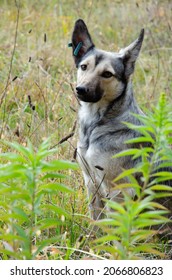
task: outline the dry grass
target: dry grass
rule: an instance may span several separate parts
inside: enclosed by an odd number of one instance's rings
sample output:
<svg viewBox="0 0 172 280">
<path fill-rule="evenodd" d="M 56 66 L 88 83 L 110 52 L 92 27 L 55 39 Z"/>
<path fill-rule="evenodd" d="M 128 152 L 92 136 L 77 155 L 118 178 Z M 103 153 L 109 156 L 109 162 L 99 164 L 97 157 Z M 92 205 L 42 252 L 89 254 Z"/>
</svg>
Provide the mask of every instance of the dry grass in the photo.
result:
<svg viewBox="0 0 172 280">
<path fill-rule="evenodd" d="M 23 0 L 23 1 L 0 0 L 0 93 L 0 135 L 2 139 L 24 143 L 29 137 L 36 148 L 41 141 L 48 136 L 52 136 L 52 145 L 55 145 L 72 131 L 77 115 L 77 109 L 78 105 L 74 95 L 76 73 L 71 54 L 71 49 L 68 48 L 75 19 L 83 18 L 88 25 L 91 34 L 96 45 L 100 48 L 116 51 L 120 48 L 126 46 L 138 36 L 140 29 L 144 27 L 146 33 L 142 51 L 134 75 L 134 90 L 138 101 L 141 106 L 150 108 L 152 103 L 155 104 L 161 92 L 165 92 L 170 100 L 172 93 L 172 49 L 171 45 L 172 35 L 172 1 L 117 1 L 91 1 L 78 0 L 62 1 L 58 0 L 46 1 Z M 88 217 L 86 195 L 81 172 L 77 171 L 71 174 L 70 186 L 76 189 L 76 194 L 68 199 L 55 197 L 53 203 L 59 203 L 71 212 L 79 214 L 66 229 L 61 229 L 62 233 L 71 234 L 71 244 L 75 243 L 77 238 L 81 234 L 86 235 L 89 231 L 86 216 Z M 59 146 L 57 158 L 72 160 L 77 138 L 77 132 L 73 136 Z M 16 28 L 18 11 L 18 27 Z"/>
</svg>

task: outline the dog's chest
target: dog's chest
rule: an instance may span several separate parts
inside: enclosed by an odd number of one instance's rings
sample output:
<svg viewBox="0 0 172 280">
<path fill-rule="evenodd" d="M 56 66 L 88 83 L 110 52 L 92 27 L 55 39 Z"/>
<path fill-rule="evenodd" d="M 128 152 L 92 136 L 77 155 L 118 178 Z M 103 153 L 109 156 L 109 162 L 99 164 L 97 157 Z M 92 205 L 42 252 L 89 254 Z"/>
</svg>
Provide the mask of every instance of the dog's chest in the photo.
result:
<svg viewBox="0 0 172 280">
<path fill-rule="evenodd" d="M 100 113 L 97 112 L 97 110 L 94 110 L 94 107 L 89 108 L 89 104 L 85 104 L 85 106 L 82 106 L 79 112 L 79 126 L 80 124 L 79 134 L 80 146 L 82 146 L 82 151 L 83 149 L 82 155 L 83 153 L 85 154 L 88 149 L 90 145 L 90 141 L 92 136 L 93 131 L 95 132 L 96 127 L 98 127 L 98 124 L 100 120 Z"/>
<path fill-rule="evenodd" d="M 80 126 L 79 137 L 78 146 L 77 144 L 78 160 L 80 165 L 83 171 L 88 174 L 92 174 L 102 176 L 105 172 L 107 177 L 114 177 L 115 173 L 119 173 L 119 169 L 117 172 L 117 167 L 118 166 L 114 167 L 115 163 L 115 159 L 111 159 L 115 152 L 114 143 L 111 147 L 108 135 L 108 131 L 109 127 L 102 124 L 102 117 L 100 111 L 96 113 L 94 110 L 87 110 L 90 108 L 86 107 L 87 108 L 81 108 L 79 115 Z"/>
<path fill-rule="evenodd" d="M 77 152 L 78 156 L 77 158 L 81 168 L 84 173 L 84 177 L 86 181 L 86 185 L 87 184 L 87 180 L 89 180 L 89 178 L 93 178 L 92 179 L 96 185 L 100 185 L 99 184 L 102 180 L 105 174 L 109 176 L 110 171 L 109 164 L 110 156 L 108 156 L 103 152 L 99 151 L 101 150 L 93 144 L 91 142 L 87 147 L 87 143 L 91 140 L 86 138 L 86 142 L 81 142 L 81 140 L 78 141 Z"/>
</svg>

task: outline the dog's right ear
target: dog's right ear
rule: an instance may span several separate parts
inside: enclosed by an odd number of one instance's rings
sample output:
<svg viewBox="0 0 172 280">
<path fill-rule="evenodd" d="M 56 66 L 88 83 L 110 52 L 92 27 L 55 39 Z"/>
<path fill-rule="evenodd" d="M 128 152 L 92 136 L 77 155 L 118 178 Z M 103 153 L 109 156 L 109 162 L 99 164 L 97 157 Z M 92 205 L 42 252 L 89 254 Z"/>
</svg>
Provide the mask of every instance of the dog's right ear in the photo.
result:
<svg viewBox="0 0 172 280">
<path fill-rule="evenodd" d="M 90 49 L 94 47 L 91 37 L 89 33 L 86 25 L 82 19 L 78 19 L 75 23 L 74 30 L 72 36 L 72 44 L 74 60 L 77 67 L 81 59 Z"/>
</svg>

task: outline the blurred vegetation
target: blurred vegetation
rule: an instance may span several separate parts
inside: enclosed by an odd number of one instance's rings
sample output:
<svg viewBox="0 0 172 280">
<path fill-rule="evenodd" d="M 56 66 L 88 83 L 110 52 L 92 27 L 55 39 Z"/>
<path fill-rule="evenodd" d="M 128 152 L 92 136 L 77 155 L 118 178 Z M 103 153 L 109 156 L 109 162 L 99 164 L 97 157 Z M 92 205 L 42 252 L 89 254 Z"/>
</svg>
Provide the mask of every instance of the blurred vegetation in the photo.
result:
<svg viewBox="0 0 172 280">
<path fill-rule="evenodd" d="M 145 37 L 142 49 L 133 78 L 134 90 L 137 100 L 141 107 L 151 109 L 152 104 L 156 104 L 161 92 L 165 92 L 169 103 L 171 102 L 172 92 L 172 2 L 167 0 L 162 1 L 150 0 L 115 1 L 106 0 L 90 1 L 78 0 L 53 0 L 49 1 L 41 0 L 0 0 L 0 138 L 11 142 L 15 141 L 24 146 L 29 138 L 36 150 L 44 139 L 51 136 L 51 147 L 58 147 L 57 151 L 53 158 L 57 159 L 72 160 L 77 140 L 77 132 L 73 135 L 75 128 L 75 122 L 77 118 L 77 102 L 74 95 L 76 72 L 68 42 L 70 42 L 73 26 L 76 19 L 81 18 L 86 22 L 96 46 L 107 50 L 116 51 L 132 42 L 138 35 L 141 28 L 145 27 Z M 81 172 L 77 171 L 68 172 L 70 176 L 66 183 L 76 192 L 66 199 L 66 195 L 55 196 L 53 203 L 59 205 L 71 213 L 73 218 L 60 230 L 63 237 L 63 247 L 83 249 L 91 255 L 93 253 L 88 245 L 92 234 L 88 211 L 86 193 Z M 68 250 L 65 256 L 67 258 L 79 258 L 80 253 L 74 255 L 73 251 Z M 8 147 L 0 144 L 0 152 L 8 152 Z M 47 230 L 47 239 L 53 236 L 55 230 Z M 73 136 L 63 141 L 71 132 Z M 55 252 L 56 258 L 59 254 Z M 45 204 L 50 202 L 45 200 Z M 47 258 L 47 255 L 42 257 Z"/>
</svg>

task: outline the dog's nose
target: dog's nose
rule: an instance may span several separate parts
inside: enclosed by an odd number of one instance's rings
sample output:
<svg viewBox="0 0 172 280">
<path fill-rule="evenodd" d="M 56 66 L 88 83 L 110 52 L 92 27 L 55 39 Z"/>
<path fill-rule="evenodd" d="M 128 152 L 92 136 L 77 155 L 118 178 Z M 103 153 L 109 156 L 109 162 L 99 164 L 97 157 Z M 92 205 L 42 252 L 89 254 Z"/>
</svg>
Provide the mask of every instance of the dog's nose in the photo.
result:
<svg viewBox="0 0 172 280">
<path fill-rule="evenodd" d="M 85 87 L 83 86 L 80 86 L 76 87 L 77 94 L 82 95 L 86 94 L 86 92 L 87 94 L 89 90 Z"/>
</svg>

